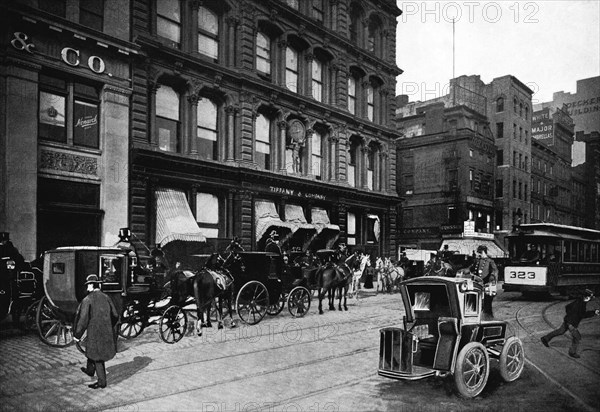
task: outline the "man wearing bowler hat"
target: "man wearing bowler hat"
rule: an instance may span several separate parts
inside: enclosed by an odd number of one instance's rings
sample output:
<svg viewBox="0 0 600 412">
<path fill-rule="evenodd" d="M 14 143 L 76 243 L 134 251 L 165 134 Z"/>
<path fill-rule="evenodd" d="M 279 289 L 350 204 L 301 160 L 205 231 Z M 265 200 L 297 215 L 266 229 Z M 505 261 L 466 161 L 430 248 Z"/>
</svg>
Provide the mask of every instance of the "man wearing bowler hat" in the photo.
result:
<svg viewBox="0 0 600 412">
<path fill-rule="evenodd" d="M 279 241 L 279 236 L 276 230 L 272 230 L 270 233 L 269 237 L 266 242 L 265 247 L 265 252 L 275 253 L 281 255 L 282 253 L 281 246 L 280 248 Z"/>
<path fill-rule="evenodd" d="M 116 353 L 116 335 L 114 327 L 118 321 L 119 315 L 111 299 L 104 293 L 100 289 L 101 282 L 96 274 L 88 275 L 86 282 L 88 294 L 82 301 L 78 308 L 75 320 L 74 339 L 79 342 L 87 329 L 86 351 L 87 363 L 86 367 L 81 367 L 82 371 L 92 378 L 96 373 L 98 379 L 95 383 L 88 385 L 91 389 L 105 388 L 107 384 L 106 377 L 105 362 L 113 358 Z"/>
</svg>

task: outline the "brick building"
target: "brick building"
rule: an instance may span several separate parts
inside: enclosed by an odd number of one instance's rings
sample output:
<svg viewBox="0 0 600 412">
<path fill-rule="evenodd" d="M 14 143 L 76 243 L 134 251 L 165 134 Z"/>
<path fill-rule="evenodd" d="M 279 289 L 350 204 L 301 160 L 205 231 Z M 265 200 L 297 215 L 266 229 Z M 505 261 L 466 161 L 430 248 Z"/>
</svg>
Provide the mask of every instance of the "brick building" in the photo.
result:
<svg viewBox="0 0 600 412">
<path fill-rule="evenodd" d="M 117 239 L 118 229 L 128 224 L 128 188 L 129 102 L 131 91 L 131 64 L 137 48 L 130 40 L 129 1 L 66 1 L 20 0 L 0 3 L 1 38 L 0 81 L 0 230 L 10 231 L 13 242 L 27 259 L 34 259 L 40 252 L 56 246 L 113 244 Z"/>
<path fill-rule="evenodd" d="M 582 199 L 574 198 L 575 190 L 571 166 L 572 160 L 571 156 L 574 134 L 574 123 L 565 108 L 546 108 L 533 113 L 532 126 L 532 158 L 531 203 L 530 214 L 532 222 L 546 222 L 579 226 L 578 219 L 574 217 Z"/>
<path fill-rule="evenodd" d="M 133 68 L 131 184 L 129 221 L 134 232 L 146 245 L 163 244 L 170 240 L 214 240 L 239 236 L 247 249 L 262 250 L 267 234 L 276 229 L 286 248 L 317 249 L 343 242 L 384 256 L 394 252 L 398 199 L 394 174 L 386 173 L 396 168 L 394 141 L 397 133 L 393 125 L 395 78 L 402 72 L 396 65 L 395 46 L 396 19 L 401 12 L 392 0 L 352 1 L 223 1 L 132 0 L 133 37 L 141 52 Z"/>
<path fill-rule="evenodd" d="M 582 223 L 577 225 L 598 230 L 600 229 L 600 132 L 585 133 L 580 131 L 576 133 L 576 141 L 582 142 L 586 144 L 585 155 L 585 162 L 573 168 L 574 174 L 582 177 L 582 187 L 580 188 L 584 194 L 583 202 L 574 203 L 577 205 L 584 205 L 584 208 L 578 207 L 575 211 L 580 213 L 579 218 Z"/>
</svg>

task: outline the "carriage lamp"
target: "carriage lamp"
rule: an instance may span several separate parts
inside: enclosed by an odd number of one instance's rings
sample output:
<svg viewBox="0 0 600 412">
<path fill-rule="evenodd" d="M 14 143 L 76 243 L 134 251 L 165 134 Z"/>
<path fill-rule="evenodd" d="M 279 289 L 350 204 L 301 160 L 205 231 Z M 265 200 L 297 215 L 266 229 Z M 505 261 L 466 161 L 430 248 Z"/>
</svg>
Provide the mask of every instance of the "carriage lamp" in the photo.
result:
<svg viewBox="0 0 600 412">
<path fill-rule="evenodd" d="M 471 280 L 466 280 L 460 284 L 459 287 L 459 291 L 464 293 L 465 292 L 473 289 L 473 281 Z"/>
<path fill-rule="evenodd" d="M 14 260 L 8 260 L 6 263 L 7 269 L 12 270 L 16 268 L 16 265 Z"/>
</svg>

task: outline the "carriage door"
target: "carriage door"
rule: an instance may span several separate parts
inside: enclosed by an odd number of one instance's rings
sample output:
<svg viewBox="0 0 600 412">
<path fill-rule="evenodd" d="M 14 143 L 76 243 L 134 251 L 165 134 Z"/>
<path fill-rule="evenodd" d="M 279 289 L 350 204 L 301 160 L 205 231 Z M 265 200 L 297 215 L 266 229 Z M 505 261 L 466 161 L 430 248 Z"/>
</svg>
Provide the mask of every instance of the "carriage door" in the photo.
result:
<svg viewBox="0 0 600 412">
<path fill-rule="evenodd" d="M 458 326 L 458 322 L 456 318 L 439 317 L 438 322 L 438 331 L 439 335 L 435 355 L 433 368 L 437 370 L 451 370 L 451 369 L 460 337 Z"/>
</svg>

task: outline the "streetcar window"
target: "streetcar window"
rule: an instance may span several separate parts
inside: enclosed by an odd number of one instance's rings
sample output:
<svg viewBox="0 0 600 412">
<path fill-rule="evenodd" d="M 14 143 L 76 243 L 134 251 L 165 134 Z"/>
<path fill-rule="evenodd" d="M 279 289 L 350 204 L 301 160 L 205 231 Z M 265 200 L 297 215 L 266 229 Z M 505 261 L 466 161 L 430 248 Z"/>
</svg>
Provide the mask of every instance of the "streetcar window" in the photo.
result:
<svg viewBox="0 0 600 412">
<path fill-rule="evenodd" d="M 590 249 L 591 257 L 591 261 L 594 262 L 600 262 L 598 254 L 598 247 L 599 245 L 595 243 L 592 243 Z"/>
</svg>

